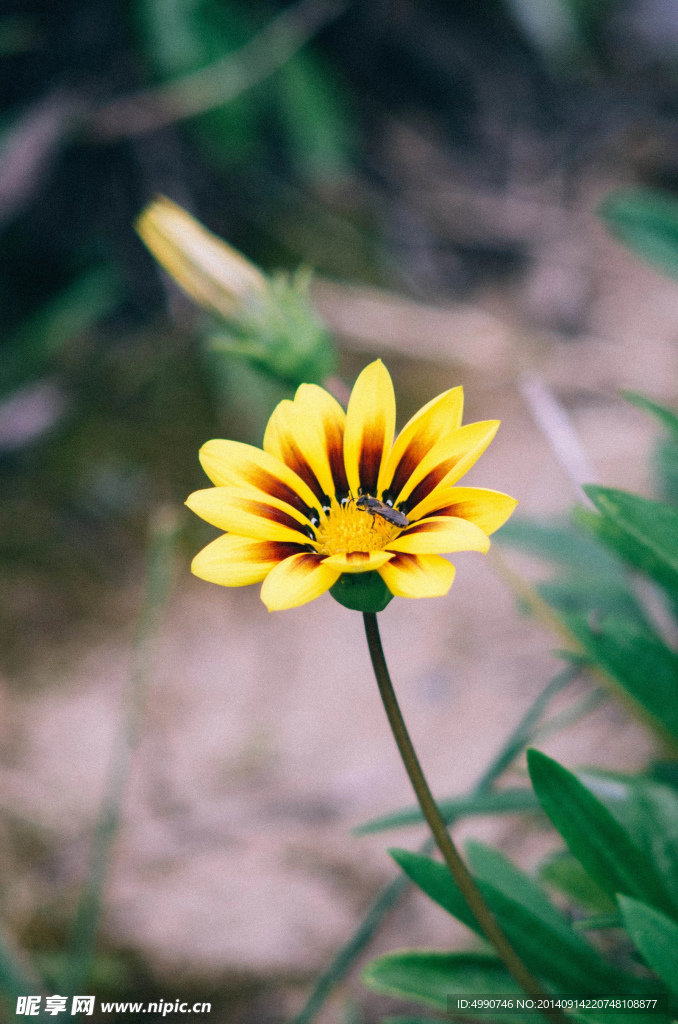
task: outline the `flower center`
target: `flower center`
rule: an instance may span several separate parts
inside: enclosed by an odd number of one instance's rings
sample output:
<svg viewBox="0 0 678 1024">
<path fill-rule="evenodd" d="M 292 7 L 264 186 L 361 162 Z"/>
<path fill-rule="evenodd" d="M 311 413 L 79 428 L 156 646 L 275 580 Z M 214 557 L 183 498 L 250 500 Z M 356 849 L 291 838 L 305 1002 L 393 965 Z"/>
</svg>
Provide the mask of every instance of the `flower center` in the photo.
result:
<svg viewBox="0 0 678 1024">
<path fill-rule="evenodd" d="M 316 537 L 319 553 L 327 555 L 359 551 L 366 552 L 379 551 L 390 541 L 396 538 L 401 531 L 378 515 L 373 515 L 357 507 L 354 500 L 350 499 L 343 505 L 332 499 L 331 507 L 325 518 L 321 521 L 316 530 Z"/>
</svg>

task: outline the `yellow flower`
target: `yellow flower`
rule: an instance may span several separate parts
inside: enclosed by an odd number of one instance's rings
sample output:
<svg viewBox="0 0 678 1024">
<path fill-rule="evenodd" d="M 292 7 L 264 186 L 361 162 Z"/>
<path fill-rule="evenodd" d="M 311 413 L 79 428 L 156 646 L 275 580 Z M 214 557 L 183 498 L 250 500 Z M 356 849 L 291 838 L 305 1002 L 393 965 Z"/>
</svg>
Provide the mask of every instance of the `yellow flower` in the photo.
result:
<svg viewBox="0 0 678 1024">
<path fill-rule="evenodd" d="M 518 502 L 500 491 L 454 486 L 488 446 L 500 423 L 494 420 L 462 425 L 463 388 L 454 388 L 433 399 L 410 420 L 395 440 L 395 398 L 390 375 L 379 359 L 363 369 L 353 389 L 346 414 L 334 398 L 317 385 L 301 384 L 294 399 L 280 402 L 269 420 L 262 449 L 230 440 L 209 440 L 200 451 L 201 464 L 215 486 L 192 493 L 186 504 L 203 519 L 227 532 L 204 548 L 193 560 L 192 572 L 203 579 L 230 587 L 263 582 L 261 597 L 269 610 L 280 610 L 304 604 L 340 584 L 374 581 L 391 595 L 415 598 L 445 595 L 453 580 L 456 568 L 440 555 L 465 550 L 488 551 L 489 535 L 505 522 Z M 370 496 L 405 514 L 409 523 L 399 526 L 357 504 L 360 496 Z M 375 611 L 358 603 L 347 606 Z M 373 574 L 358 579 L 352 574 Z"/>
</svg>

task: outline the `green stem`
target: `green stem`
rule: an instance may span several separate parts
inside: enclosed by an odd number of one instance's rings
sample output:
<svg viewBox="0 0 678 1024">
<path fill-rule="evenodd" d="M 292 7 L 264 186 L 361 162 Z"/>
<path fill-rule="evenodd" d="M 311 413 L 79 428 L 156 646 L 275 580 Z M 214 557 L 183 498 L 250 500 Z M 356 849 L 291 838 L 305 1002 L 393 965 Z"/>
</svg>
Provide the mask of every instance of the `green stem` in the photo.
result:
<svg viewBox="0 0 678 1024">
<path fill-rule="evenodd" d="M 368 646 L 380 693 L 393 735 L 422 811 L 430 827 L 439 849 L 452 876 L 483 932 L 512 976 L 530 997 L 537 999 L 547 998 L 547 994 L 524 964 L 502 931 L 451 839 L 423 772 L 406 727 L 387 668 L 375 612 L 363 613 Z M 560 1023 L 565 1018 L 556 1009 L 544 1011 L 550 1020 Z"/>
</svg>

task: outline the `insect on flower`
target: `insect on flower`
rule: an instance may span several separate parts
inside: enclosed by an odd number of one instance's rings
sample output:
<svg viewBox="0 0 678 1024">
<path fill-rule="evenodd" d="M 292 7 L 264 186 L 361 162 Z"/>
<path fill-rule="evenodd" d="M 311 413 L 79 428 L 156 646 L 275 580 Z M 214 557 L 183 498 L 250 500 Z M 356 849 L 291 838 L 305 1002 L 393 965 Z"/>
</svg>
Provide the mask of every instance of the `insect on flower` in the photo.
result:
<svg viewBox="0 0 678 1024">
<path fill-rule="evenodd" d="M 346 412 L 328 392 L 314 384 L 301 384 L 293 400 L 280 401 L 267 424 L 262 449 L 230 440 L 211 440 L 200 451 L 201 464 L 215 486 L 191 494 L 186 504 L 203 519 L 226 532 L 203 549 L 193 560 L 192 570 L 198 577 L 229 587 L 263 582 L 261 597 L 270 611 L 303 605 L 329 590 L 339 602 L 359 610 L 381 610 L 348 602 L 347 594 L 375 587 L 385 594 L 411 598 L 434 597 L 448 593 L 456 568 L 441 555 L 461 551 L 488 551 L 490 535 L 504 523 L 517 504 L 514 498 L 494 490 L 455 486 L 491 442 L 499 425 L 496 419 L 462 426 L 463 388 L 454 387 L 428 402 L 395 437 L 395 396 L 389 372 L 379 359 L 363 369 L 354 386 Z"/>
<path fill-rule="evenodd" d="M 369 496 L 361 496 L 355 501 L 356 507 L 374 516 L 379 515 L 388 522 L 396 526 L 403 528 L 409 525 L 410 521 L 404 513 L 383 502 Z"/>
</svg>

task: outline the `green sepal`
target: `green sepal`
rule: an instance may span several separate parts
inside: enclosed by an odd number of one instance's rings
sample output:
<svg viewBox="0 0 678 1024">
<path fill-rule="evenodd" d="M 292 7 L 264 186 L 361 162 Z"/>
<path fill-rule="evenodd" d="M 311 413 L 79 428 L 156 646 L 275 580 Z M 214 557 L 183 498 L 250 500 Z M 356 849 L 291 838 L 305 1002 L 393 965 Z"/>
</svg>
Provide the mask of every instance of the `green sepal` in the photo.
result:
<svg viewBox="0 0 678 1024">
<path fill-rule="evenodd" d="M 330 589 L 330 593 L 338 603 L 352 610 L 375 613 L 383 611 L 394 596 L 389 590 L 379 573 L 374 571 L 363 573 L 344 573 Z"/>
</svg>

